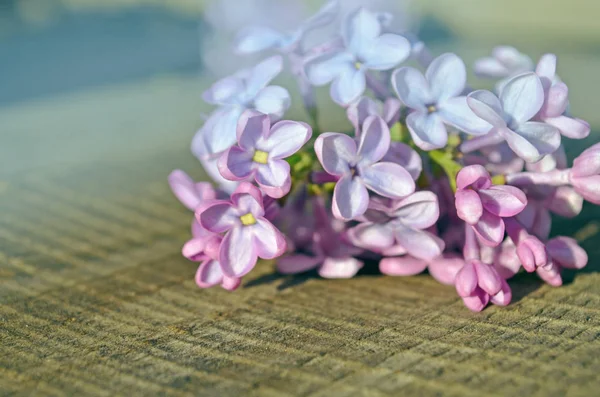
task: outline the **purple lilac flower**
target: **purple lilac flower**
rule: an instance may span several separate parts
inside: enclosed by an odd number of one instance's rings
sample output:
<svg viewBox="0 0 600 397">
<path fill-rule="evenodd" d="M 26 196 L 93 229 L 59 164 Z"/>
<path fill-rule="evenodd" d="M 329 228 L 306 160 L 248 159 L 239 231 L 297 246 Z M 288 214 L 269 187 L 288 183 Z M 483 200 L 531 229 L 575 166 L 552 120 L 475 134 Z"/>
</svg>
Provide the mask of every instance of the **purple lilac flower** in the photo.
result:
<svg viewBox="0 0 600 397">
<path fill-rule="evenodd" d="M 192 151 L 197 157 L 202 158 L 223 152 L 235 143 L 237 123 L 242 113 L 248 109 L 255 109 L 262 113 L 268 114 L 274 119 L 280 119 L 290 105 L 290 98 L 287 90 L 279 86 L 266 86 L 270 81 L 282 71 L 282 57 L 278 55 L 269 58 L 250 69 L 242 70 L 231 76 L 221 79 L 203 93 L 203 98 L 206 102 L 220 106 L 211 115 L 195 136 L 192 142 Z"/>
<path fill-rule="evenodd" d="M 201 226 L 211 232 L 219 234 L 226 233 L 220 245 L 218 259 L 224 275 L 231 277 L 241 277 L 253 269 L 259 257 L 265 259 L 272 259 L 282 255 L 286 249 L 285 236 L 265 218 L 265 210 L 261 193 L 259 189 L 247 182 L 242 182 L 232 194 L 229 201 L 221 200 L 216 200 L 207 203 L 196 210 L 196 216 Z"/>
<path fill-rule="evenodd" d="M 238 53 L 245 54 L 253 53 L 269 49 L 275 49 L 284 52 L 289 52 L 294 51 L 306 34 L 310 31 L 333 22 L 339 11 L 339 0 L 329 0 L 315 14 L 301 23 L 296 29 L 289 31 L 280 31 L 264 26 L 250 26 L 242 30 L 236 37 L 234 47 Z"/>
<path fill-rule="evenodd" d="M 579 194 L 586 200 L 600 206 L 600 142 L 583 151 L 575 160 L 569 174 L 570 183 Z"/>
<path fill-rule="evenodd" d="M 390 132 L 383 119 L 377 116 L 369 116 L 364 123 L 359 140 L 358 149 L 355 141 L 349 136 L 338 133 L 325 133 L 320 135 L 315 142 L 315 152 L 321 164 L 326 172 L 339 178 L 335 186 L 333 198 L 333 214 L 338 218 L 346 220 L 353 219 L 363 214 L 367 209 L 369 202 L 368 189 L 380 195 L 391 198 L 402 198 L 414 192 L 415 184 L 410 174 L 400 165 L 389 162 L 380 162 L 390 148 Z"/>
<path fill-rule="evenodd" d="M 516 247 L 516 253 L 524 269 L 528 272 L 532 272 L 540 267 L 544 267 L 549 263 L 549 259 L 546 250 L 545 244 L 537 237 L 528 233 L 528 232 L 519 221 L 514 218 L 506 218 L 505 220 L 506 229 L 507 233 L 515 245 Z"/>
<path fill-rule="evenodd" d="M 464 304 L 471 310 L 477 312 L 483 310 L 488 303 L 491 302 L 497 305 L 504 306 L 510 303 L 512 296 L 511 289 L 493 265 L 485 263 L 481 260 L 479 247 L 474 233 L 472 229 L 468 228 L 465 231 L 464 265 L 456 274 L 454 282 L 458 294 L 462 299 Z"/>
<path fill-rule="evenodd" d="M 494 127 L 489 130 L 488 135 L 465 142 L 461 147 L 462 152 L 467 153 L 478 147 L 479 139 L 489 143 L 499 143 L 505 140 L 513 151 L 527 162 L 537 162 L 545 155 L 550 154 L 557 150 L 560 145 L 560 134 L 557 128 L 543 122 L 530 121 L 540 110 L 544 101 L 544 92 L 542 84 L 538 76 L 533 73 L 526 73 L 513 78 L 506 85 L 502 91 L 499 99 L 489 91 L 480 90 L 470 93 L 467 98 L 468 104 L 475 113 Z"/>
<path fill-rule="evenodd" d="M 590 132 L 590 126 L 586 121 L 579 119 L 570 117 L 564 114 L 568 106 L 568 88 L 566 84 L 558 80 L 556 73 L 556 56 L 553 54 L 547 54 L 541 57 L 536 69 L 536 73 L 539 77 L 543 86 L 545 100 L 537 116 L 537 119 L 558 128 L 561 134 L 569 138 L 576 139 L 582 139 L 588 136 Z"/>
<path fill-rule="evenodd" d="M 363 267 L 363 262 L 355 258 L 362 253 L 362 249 L 355 247 L 345 239 L 344 234 L 334 228 L 331 217 L 326 210 L 322 197 L 312 197 L 313 211 L 311 215 L 315 220 L 315 226 L 310 244 L 305 248 L 304 253 L 293 253 L 278 260 L 277 267 L 279 272 L 285 274 L 293 274 L 305 272 L 317 268 L 320 276 L 326 278 L 351 278 Z"/>
<path fill-rule="evenodd" d="M 555 169 L 547 172 L 525 172 L 506 175 L 506 182 L 511 185 L 528 187 L 538 185 L 545 185 L 557 187 L 571 185 L 577 194 L 581 195 L 586 200 L 595 204 L 600 205 L 600 143 L 590 147 L 580 154 L 575 160 L 571 169 L 559 170 Z M 566 191 L 564 194 L 570 194 Z M 575 203 L 575 199 L 571 196 Z"/>
<path fill-rule="evenodd" d="M 500 79 L 514 76 L 526 72 L 532 71 L 534 67 L 533 61 L 526 55 L 519 52 L 516 48 L 509 46 L 498 46 L 493 49 L 492 56 L 482 58 L 476 61 L 474 65 L 474 72 L 480 77 L 495 79 Z"/>
<path fill-rule="evenodd" d="M 457 175 L 456 207 L 458 216 L 468 224 L 475 232 L 483 244 L 494 246 L 500 244 L 504 236 L 505 228 L 503 218 L 515 216 L 525 208 L 527 201 L 525 194 L 520 190 L 512 186 L 496 186 L 492 185 L 491 177 L 484 167 L 477 165 L 471 165 L 463 168 Z"/>
<path fill-rule="evenodd" d="M 339 104 L 344 106 L 348 105 L 360 97 L 366 88 L 368 70 L 375 70 L 379 71 L 391 69 L 406 59 L 410 54 L 410 44 L 405 38 L 399 35 L 386 33 L 382 34 L 381 25 L 376 13 L 371 12 L 364 8 L 360 8 L 345 17 L 342 28 L 343 48 L 310 58 L 305 62 L 305 74 L 312 85 L 320 86 L 333 82 L 330 91 L 332 99 Z"/>
<path fill-rule="evenodd" d="M 491 125 L 474 114 L 467 104 L 466 97 L 461 95 L 465 88 L 466 82 L 466 67 L 460 58 L 454 54 L 448 53 L 440 56 L 432 61 L 424 75 L 416 69 L 411 67 L 405 67 L 395 70 L 392 76 L 392 84 L 397 95 L 404 104 L 411 109 L 406 119 L 406 124 L 416 145 L 425 151 L 445 147 L 448 137 L 448 133 L 445 125 L 449 125 L 473 135 L 485 134 L 491 129 Z"/>
<path fill-rule="evenodd" d="M 227 290 L 233 291 L 238 288 L 241 283 L 241 278 L 235 277 L 229 277 L 224 274 L 221 265 L 218 260 L 218 255 L 222 237 L 216 234 L 207 231 L 200 227 L 196 228 L 199 233 L 193 233 L 194 237 L 186 243 L 182 249 L 183 256 L 192 261 L 200 263 L 195 276 L 196 284 L 201 288 L 209 288 L 218 285 Z"/>
<path fill-rule="evenodd" d="M 547 242 L 546 247 L 548 254 L 551 259 L 550 266 L 542 267 L 537 269 L 537 275 L 547 283 L 553 286 L 558 286 L 562 285 L 562 280 L 561 273 L 562 269 L 581 269 L 587 265 L 588 257 L 584 249 L 580 247 L 575 239 L 568 237 L 560 236 L 552 239 Z"/>
<path fill-rule="evenodd" d="M 419 191 L 401 200 L 393 201 L 372 199 L 369 208 L 362 218 L 363 222 L 347 231 L 351 241 L 358 246 L 386 256 L 393 256 L 406 253 L 418 259 L 430 260 L 441 255 L 444 248 L 444 243 L 440 238 L 425 230 L 437 222 L 439 215 L 438 199 L 434 193 L 426 191 Z M 393 267 L 395 260 L 384 261 L 384 267 L 391 263 Z"/>
<path fill-rule="evenodd" d="M 312 128 L 306 123 L 290 121 L 282 121 L 275 123 L 271 128 L 269 116 L 255 111 L 248 110 L 241 115 L 238 125 L 237 140 L 238 144 L 225 151 L 219 160 L 218 166 L 220 172 L 226 179 L 235 180 L 246 180 L 250 178 L 254 178 L 264 193 L 274 198 L 281 198 L 289 192 L 291 184 L 290 171 L 290 165 L 284 159 L 297 152 L 310 138 L 312 134 Z"/>
<path fill-rule="evenodd" d="M 386 99 L 382 106 L 372 99 L 363 96 L 356 102 L 351 105 L 347 108 L 347 115 L 352 124 L 355 128 L 355 137 L 359 139 L 364 122 L 368 116 L 381 116 L 390 129 L 400 118 L 401 103 L 398 99 L 392 98 Z M 422 160 L 418 153 L 409 146 L 401 142 L 390 142 L 390 148 L 381 161 L 392 162 L 400 165 L 410 173 L 414 180 L 417 180 L 422 170 Z"/>
</svg>

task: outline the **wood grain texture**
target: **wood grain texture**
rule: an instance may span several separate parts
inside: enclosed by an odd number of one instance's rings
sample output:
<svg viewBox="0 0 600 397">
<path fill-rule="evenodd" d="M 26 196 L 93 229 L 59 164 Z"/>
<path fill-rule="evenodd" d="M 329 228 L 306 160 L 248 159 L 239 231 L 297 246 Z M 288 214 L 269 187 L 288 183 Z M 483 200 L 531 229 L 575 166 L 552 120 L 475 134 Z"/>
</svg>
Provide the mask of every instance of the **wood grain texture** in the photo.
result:
<svg viewBox="0 0 600 397">
<path fill-rule="evenodd" d="M 427 275 L 399 279 L 366 273 L 351 280 L 322 280 L 313 276 L 283 277 L 274 274 L 270 263 L 262 263 L 235 294 L 218 289 L 198 290 L 193 283 L 195 265 L 181 257 L 178 250 L 187 237 L 191 215 L 173 198 L 163 178 L 174 165 L 193 167 L 193 161 L 168 153 L 129 167 L 105 163 L 70 169 L 58 167 L 26 172 L 4 185 L 0 201 L 0 286 L 0 395 L 87 395 L 320 396 L 345 395 L 494 396 L 590 396 L 600 385 L 600 275 L 596 273 L 599 250 L 596 237 L 583 242 L 594 261 L 588 271 L 577 275 L 564 287 L 555 289 L 542 285 L 533 275 L 518 276 L 512 283 L 516 301 L 507 308 L 492 307 L 477 315 L 465 309 L 452 288 L 439 285 Z M 597 222 L 598 211 L 588 210 Z"/>
</svg>

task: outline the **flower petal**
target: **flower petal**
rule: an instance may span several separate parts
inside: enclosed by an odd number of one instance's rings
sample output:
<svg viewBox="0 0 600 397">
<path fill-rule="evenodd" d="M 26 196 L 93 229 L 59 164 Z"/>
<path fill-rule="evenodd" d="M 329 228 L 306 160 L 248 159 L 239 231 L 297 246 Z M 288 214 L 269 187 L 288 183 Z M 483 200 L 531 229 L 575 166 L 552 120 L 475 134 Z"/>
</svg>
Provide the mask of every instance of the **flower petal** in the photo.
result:
<svg viewBox="0 0 600 397">
<path fill-rule="evenodd" d="M 418 153 L 409 146 L 400 142 L 390 142 L 390 148 L 386 154 L 382 159 L 382 161 L 395 163 L 403 167 L 411 175 L 414 180 L 417 180 L 421 173 L 422 169 L 422 160 Z"/>
<path fill-rule="evenodd" d="M 434 101 L 434 98 L 430 90 L 429 84 L 423 74 L 415 68 L 409 67 L 402 67 L 394 71 L 391 78 L 392 85 L 397 96 L 407 107 L 419 110 L 426 111 L 426 107 Z"/>
<path fill-rule="evenodd" d="M 446 128 L 441 119 L 436 113 L 426 113 L 418 111 L 414 111 L 407 116 L 406 120 L 407 126 L 416 145 L 420 148 L 427 151 L 444 147 L 447 143 L 448 135 Z"/>
<path fill-rule="evenodd" d="M 568 106 L 568 88 L 565 83 L 560 82 L 545 89 L 545 97 L 544 104 L 538 115 L 538 118 L 545 119 L 545 118 L 562 116 Z M 550 81 L 545 82 L 542 78 L 542 84 L 552 85 Z"/>
<path fill-rule="evenodd" d="M 463 297 L 467 297 L 472 295 L 476 290 L 478 286 L 477 274 L 473 263 L 469 261 L 465 263 L 463 267 L 457 272 L 455 279 L 455 284 L 456 290 L 459 296 Z"/>
<path fill-rule="evenodd" d="M 493 215 L 484 209 L 482 216 L 476 224 L 472 226 L 474 230 L 483 244 L 494 247 L 500 244 L 504 238 L 505 226 L 501 217 Z"/>
<path fill-rule="evenodd" d="M 550 200 L 546 201 L 548 210 L 563 217 L 572 218 L 578 215 L 582 211 L 583 203 L 583 197 L 576 192 L 571 186 L 561 186 L 556 189 Z"/>
<path fill-rule="evenodd" d="M 445 53 L 434 59 L 427 69 L 425 76 L 429 84 L 433 98 L 438 102 L 460 95 L 464 90 L 466 83 L 466 68 L 464 63 L 456 54 L 450 53 Z"/>
<path fill-rule="evenodd" d="M 172 191 L 181 203 L 189 209 L 193 211 L 197 208 L 202 201 L 216 199 L 216 193 L 209 183 L 205 182 L 195 183 L 184 171 L 178 170 L 173 170 L 168 178 L 168 181 Z"/>
<path fill-rule="evenodd" d="M 444 248 L 444 242 L 438 237 L 428 232 L 407 227 L 399 222 L 394 222 L 394 235 L 398 243 L 404 247 L 410 255 L 423 260 L 431 260 L 441 255 Z"/>
<path fill-rule="evenodd" d="M 355 141 L 345 134 L 333 133 L 325 133 L 319 135 L 315 142 L 314 148 L 317 156 L 321 164 L 326 172 L 332 175 L 341 176 L 349 171 L 349 164 L 352 164 L 356 159 L 356 154 L 357 150 Z"/>
<path fill-rule="evenodd" d="M 246 82 L 245 99 L 247 100 L 254 99 L 261 90 L 268 85 L 268 83 L 278 75 L 282 71 L 283 65 L 283 59 L 281 55 L 275 55 L 264 60 L 252 68 Z"/>
<path fill-rule="evenodd" d="M 429 191 L 418 191 L 403 199 L 393 206 L 393 215 L 403 224 L 412 228 L 421 229 L 425 229 L 436 223 L 439 217 L 439 205 L 437 195 Z"/>
<path fill-rule="evenodd" d="M 244 108 L 237 106 L 219 108 L 212 113 L 203 126 L 195 135 L 192 142 L 192 152 L 198 157 L 204 157 L 222 152 L 236 143 L 236 131 L 238 120 Z"/>
<path fill-rule="evenodd" d="M 223 279 L 223 273 L 220 265 L 218 261 L 214 260 L 208 260 L 201 263 L 196 272 L 195 277 L 196 284 L 201 288 L 208 288 L 217 285 L 221 283 Z"/>
<path fill-rule="evenodd" d="M 512 292 L 507 282 L 503 279 L 501 279 L 501 291 L 496 294 L 490 297 L 490 301 L 494 304 L 500 306 L 506 306 L 511 302 L 512 298 Z"/>
<path fill-rule="evenodd" d="M 237 141 L 239 146 L 252 154 L 257 144 L 263 136 L 267 134 L 270 128 L 270 120 L 268 115 L 254 110 L 246 110 L 240 115 L 236 130 Z"/>
<path fill-rule="evenodd" d="M 206 259 L 207 257 L 204 252 L 207 240 L 207 238 L 194 238 L 187 241 L 182 248 L 182 255 L 189 260 L 194 261 L 201 261 Z"/>
<path fill-rule="evenodd" d="M 477 288 L 471 296 L 462 297 L 463 302 L 468 309 L 475 312 L 480 312 L 486 307 L 489 302 L 489 295 L 482 290 L 481 288 Z"/>
<path fill-rule="evenodd" d="M 543 87 L 539 78 L 535 73 L 525 73 L 511 79 L 504 87 L 500 95 L 500 99 L 504 112 L 509 115 L 515 122 L 520 124 L 529 120 L 535 116 L 543 105 L 544 99 L 544 92 Z"/>
<path fill-rule="evenodd" d="M 412 177 L 404 168 L 397 164 L 389 162 L 382 162 L 361 168 L 361 177 L 366 187 L 380 195 L 391 198 L 402 198 L 414 192 L 415 188 L 415 183 Z"/>
<path fill-rule="evenodd" d="M 238 214 L 243 215 L 247 213 L 251 213 L 256 217 L 260 217 L 264 215 L 264 206 L 262 194 L 259 188 L 248 182 L 241 182 L 230 196 L 231 200 L 238 211 Z"/>
<path fill-rule="evenodd" d="M 326 258 L 318 271 L 319 275 L 324 278 L 336 279 L 339 278 L 352 278 L 363 266 L 363 262 L 353 257 L 348 257 L 346 258 Z"/>
<path fill-rule="evenodd" d="M 586 266 L 588 262 L 588 256 L 585 250 L 581 248 L 575 239 L 568 237 L 560 236 L 549 240 L 546 246 L 548 253 L 554 261 L 558 262 L 563 267 L 571 269 L 580 269 Z"/>
<path fill-rule="evenodd" d="M 289 121 L 285 120 L 276 123 L 271 128 L 261 149 L 269 153 L 269 159 L 282 159 L 290 156 L 300 150 L 305 143 L 311 138 L 312 132 L 312 128 L 307 124 L 302 122 Z"/>
<path fill-rule="evenodd" d="M 307 19 L 301 24 L 300 29 L 305 32 L 316 28 L 322 26 L 327 25 L 333 21 L 340 11 L 340 7 L 339 0 L 329 0 L 313 15 Z"/>
<path fill-rule="evenodd" d="M 215 201 L 208 202 L 200 206 L 196 211 L 196 218 L 202 227 L 214 233 L 221 233 L 230 229 L 239 223 L 239 219 L 236 211 L 229 202 L 221 200 L 213 200 Z"/>
<path fill-rule="evenodd" d="M 410 276 L 422 273 L 427 267 L 427 262 L 423 260 L 415 258 L 411 256 L 405 256 L 401 257 L 382 258 L 378 266 L 381 273 L 391 276 Z"/>
<path fill-rule="evenodd" d="M 504 185 L 502 186 L 493 186 L 487 189 L 483 189 L 479 191 L 479 195 L 484 208 L 492 214 L 502 217 L 511 217 L 516 215 L 522 211 L 527 204 L 527 199 L 525 193 L 519 189 L 513 186 Z"/>
<path fill-rule="evenodd" d="M 556 72 L 556 68 L 557 58 L 555 54 L 544 54 L 539 60 L 535 70 L 536 74 L 541 77 L 547 79 L 551 82 L 555 78 Z"/>
<path fill-rule="evenodd" d="M 381 34 L 381 26 L 376 14 L 363 7 L 361 7 L 347 15 L 347 16 L 343 22 L 342 29 L 342 35 L 345 45 L 355 54 L 362 54 L 363 51 L 367 50 L 369 45 Z"/>
<path fill-rule="evenodd" d="M 520 157 L 528 162 L 536 162 L 542 159 L 545 155 L 553 153 L 559 148 L 561 141 L 560 133 L 557 128 L 548 124 L 537 122 L 527 122 L 520 125 L 515 132 L 507 128 L 498 130 L 500 134 L 506 141 L 513 151 Z"/>
<path fill-rule="evenodd" d="M 339 219 L 348 220 L 353 219 L 363 214 L 367 209 L 369 201 L 369 196 L 366 188 L 359 178 L 354 178 L 349 175 L 345 175 L 335 184 L 332 207 L 332 211 L 335 217 Z"/>
<path fill-rule="evenodd" d="M 393 34 L 382 34 L 360 52 L 360 58 L 364 60 L 364 64 L 368 69 L 377 70 L 387 70 L 396 66 L 408 58 L 411 52 L 411 47 L 409 41 L 405 38 L 399 35 Z"/>
<path fill-rule="evenodd" d="M 255 169 L 257 164 L 252 161 L 253 153 L 244 150 L 237 146 L 234 146 L 223 153 L 223 155 L 219 158 L 218 165 L 219 171 L 224 178 L 229 180 L 236 181 L 246 179 L 251 176 Z"/>
<path fill-rule="evenodd" d="M 474 71 L 479 77 L 492 78 L 502 78 L 507 76 L 509 72 L 505 65 L 503 64 L 495 58 L 491 57 L 486 57 L 479 59 L 475 62 L 473 67 Z"/>
<path fill-rule="evenodd" d="M 490 265 L 479 261 L 475 261 L 474 264 L 477 275 L 478 285 L 486 292 L 491 295 L 497 294 L 502 289 L 501 279 L 495 269 Z"/>
<path fill-rule="evenodd" d="M 372 99 L 368 97 L 363 96 L 355 103 L 348 107 L 346 112 L 348 118 L 354 127 L 358 137 L 361 128 L 366 118 L 371 115 L 379 115 L 379 108 L 377 103 Z"/>
<path fill-rule="evenodd" d="M 263 259 L 272 259 L 281 256 L 285 251 L 287 247 L 285 237 L 276 227 L 264 218 L 258 218 L 255 225 L 247 227 L 251 232 L 257 255 Z"/>
<path fill-rule="evenodd" d="M 363 125 L 362 131 L 359 140 L 359 144 L 357 154 L 361 158 L 360 163 L 365 165 L 377 163 L 388 152 L 391 140 L 389 128 L 382 118 L 377 115 L 373 115 L 367 117 Z"/>
<path fill-rule="evenodd" d="M 244 92 L 244 85 L 242 80 L 234 76 L 229 76 L 215 82 L 208 90 L 203 92 L 202 97 L 205 102 L 216 105 L 232 105 L 238 103 L 238 97 Z"/>
<path fill-rule="evenodd" d="M 460 130 L 472 135 L 482 135 L 488 133 L 493 127 L 492 125 L 477 115 L 475 113 L 469 106 L 467 102 L 467 97 L 461 96 L 462 97 L 451 98 L 442 102 L 438 106 L 438 113 L 445 123 L 449 124 Z"/>
<path fill-rule="evenodd" d="M 244 54 L 248 54 L 262 51 L 271 48 L 279 48 L 285 39 L 281 33 L 273 29 L 262 26 L 251 26 L 242 30 L 237 36 L 234 41 L 234 47 L 237 53 Z"/>
<path fill-rule="evenodd" d="M 566 137 L 573 139 L 583 139 L 589 136 L 590 132 L 590 125 L 586 121 L 579 119 L 575 118 L 571 118 L 567 116 L 560 116 L 556 117 L 550 118 L 545 118 L 544 122 L 555 127 L 559 129 L 560 133 Z"/>
<path fill-rule="evenodd" d="M 472 166 L 467 166 L 460 170 L 457 176 L 457 188 L 460 190 L 470 188 L 472 188 L 476 190 L 489 188 L 492 184 L 490 174 L 483 166 L 479 165 L 470 165 Z"/>
<path fill-rule="evenodd" d="M 483 214 L 483 206 L 478 193 L 470 189 L 458 190 L 455 196 L 455 204 L 458 217 L 471 225 L 475 225 L 480 219 Z"/>
<path fill-rule="evenodd" d="M 383 108 L 382 116 L 384 120 L 390 127 L 394 124 L 400 120 L 400 114 L 402 106 L 402 102 L 395 98 L 390 97 L 385 100 Z"/>
<path fill-rule="evenodd" d="M 463 258 L 456 254 L 449 253 L 429 261 L 428 270 L 432 277 L 442 284 L 450 285 L 454 285 L 456 276 L 459 270 L 463 267 L 465 263 Z"/>
<path fill-rule="evenodd" d="M 304 65 L 304 72 L 311 84 L 318 86 L 327 84 L 334 80 L 341 72 L 354 62 L 354 56 L 347 52 L 338 51 L 334 52 L 329 52 L 312 57 L 307 60 Z"/>
<path fill-rule="evenodd" d="M 257 260 L 257 247 L 253 239 L 252 232 L 249 227 L 238 225 L 230 230 L 225 236 L 221 244 L 219 256 L 219 261 L 224 275 L 231 277 L 241 277 L 250 272 L 256 264 Z"/>
<path fill-rule="evenodd" d="M 394 245 L 395 241 L 391 228 L 387 227 L 385 224 L 369 223 L 362 223 L 348 230 L 348 236 L 351 242 L 357 246 L 379 253 L 388 248 Z"/>
<path fill-rule="evenodd" d="M 290 107 L 291 101 L 289 92 L 284 87 L 272 85 L 264 88 L 258 93 L 254 100 L 254 106 L 259 112 L 271 115 L 275 119 L 280 119 L 288 108 Z"/>
<path fill-rule="evenodd" d="M 493 126 L 498 128 L 506 126 L 506 122 L 504 119 L 504 112 L 498 98 L 490 92 L 485 90 L 479 90 L 471 92 L 467 97 L 467 104 L 472 111 L 479 117 Z"/>
<path fill-rule="evenodd" d="M 315 268 L 323 262 L 323 258 L 316 256 L 312 256 L 300 254 L 292 254 L 279 259 L 277 262 L 277 269 L 279 273 L 286 274 L 296 274 L 306 272 Z"/>
<path fill-rule="evenodd" d="M 362 69 L 357 69 L 349 64 L 348 66 L 342 69 L 340 74 L 333 82 L 330 88 L 330 94 L 333 100 L 338 104 L 342 106 L 347 106 L 359 98 L 364 92 L 366 85 L 365 71 Z"/>
<path fill-rule="evenodd" d="M 265 164 L 260 164 L 257 169 L 256 176 L 256 180 L 265 194 L 274 198 L 280 198 L 289 193 L 291 187 L 290 166 L 285 160 L 272 160 Z"/>
</svg>

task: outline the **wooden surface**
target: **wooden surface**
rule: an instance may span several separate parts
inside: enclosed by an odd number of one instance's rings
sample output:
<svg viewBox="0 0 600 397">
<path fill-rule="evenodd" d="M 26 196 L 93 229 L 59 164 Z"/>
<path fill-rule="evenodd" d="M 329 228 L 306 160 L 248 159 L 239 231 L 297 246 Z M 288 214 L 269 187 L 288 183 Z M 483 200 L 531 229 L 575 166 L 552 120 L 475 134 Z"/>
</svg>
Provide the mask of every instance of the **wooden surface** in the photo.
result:
<svg viewBox="0 0 600 397">
<path fill-rule="evenodd" d="M 600 249 L 598 236 L 600 210 L 589 207 L 577 221 L 559 223 L 555 231 L 573 233 L 590 253 L 591 263 L 586 271 L 568 277 L 567 286 L 555 289 L 544 285 L 532 275 L 518 275 L 512 282 L 514 301 L 508 308 L 491 307 L 476 315 L 467 311 L 452 288 L 435 283 L 428 274 L 407 278 L 386 277 L 368 271 L 350 280 L 323 280 L 313 276 L 277 277 L 270 263 L 262 263 L 233 294 L 220 289 L 199 290 L 193 281 L 196 265 L 180 257 L 180 247 L 188 237 L 191 215 L 172 197 L 165 180 L 172 168 L 182 168 L 200 178 L 199 166 L 188 153 L 189 140 L 200 123 L 198 93 L 205 84 L 189 77 L 173 77 L 99 89 L 0 109 L 1 142 L 0 223 L 0 396 L 120 396 L 385 396 L 593 396 L 600 387 Z"/>
</svg>

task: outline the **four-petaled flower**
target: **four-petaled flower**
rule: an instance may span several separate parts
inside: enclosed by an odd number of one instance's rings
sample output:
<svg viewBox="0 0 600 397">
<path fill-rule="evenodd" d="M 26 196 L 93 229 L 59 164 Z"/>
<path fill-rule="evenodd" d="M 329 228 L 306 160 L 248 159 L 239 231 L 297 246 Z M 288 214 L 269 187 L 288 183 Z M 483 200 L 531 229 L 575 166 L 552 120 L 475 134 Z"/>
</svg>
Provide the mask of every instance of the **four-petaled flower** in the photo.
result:
<svg viewBox="0 0 600 397">
<path fill-rule="evenodd" d="M 476 259 L 466 261 L 464 266 L 457 273 L 455 279 L 455 286 L 458 294 L 462 299 L 464 303 L 470 310 L 478 312 L 482 310 L 490 302 L 501 306 L 505 306 L 511 301 L 512 293 L 510 288 L 507 283 L 498 273 L 494 266 L 482 262 Z"/>
<path fill-rule="evenodd" d="M 560 145 L 561 139 L 559 131 L 556 127 L 542 122 L 529 121 L 539 112 L 544 102 L 544 89 L 538 76 L 534 73 L 526 73 L 515 77 L 505 84 L 499 98 L 490 92 L 483 90 L 474 91 L 468 95 L 467 100 L 469 107 L 480 117 L 492 125 L 489 133 L 498 138 L 498 143 L 505 140 L 513 151 L 523 159 L 529 162 L 538 162 L 543 156 L 555 152 Z"/>
<path fill-rule="evenodd" d="M 259 185 L 264 193 L 274 198 L 281 198 L 289 192 L 291 184 L 290 171 L 290 164 L 283 159 L 290 156 L 299 150 L 310 138 L 312 134 L 312 128 L 306 123 L 290 121 L 282 121 L 275 123 L 271 128 L 269 116 L 253 111 L 246 111 L 240 118 L 238 125 L 237 136 L 238 145 L 232 147 L 224 152 L 218 163 L 219 171 L 226 179 L 235 180 L 243 180 L 253 177 Z"/>
<path fill-rule="evenodd" d="M 236 135 L 236 127 L 241 114 L 247 109 L 255 109 L 262 113 L 268 114 L 275 120 L 281 118 L 290 105 L 290 97 L 288 91 L 283 87 L 266 85 L 281 72 L 283 64 L 282 56 L 277 55 L 267 59 L 250 69 L 241 70 L 233 75 L 219 80 L 203 93 L 203 99 L 208 103 L 221 106 L 214 111 L 194 137 L 192 144 L 192 151 L 197 157 L 202 158 L 223 152 L 235 143 Z"/>
<path fill-rule="evenodd" d="M 378 116 L 370 116 L 365 120 L 359 139 L 358 149 L 355 141 L 349 136 L 338 133 L 325 133 L 320 135 L 315 142 L 315 152 L 325 171 L 330 174 L 340 178 L 335 185 L 332 209 L 335 217 L 346 220 L 353 219 L 365 213 L 369 203 L 368 189 L 382 196 L 393 198 L 402 198 L 414 192 L 415 184 L 410 174 L 400 165 L 390 162 L 379 162 L 389 150 L 390 144 L 390 133 L 385 121 Z"/>
<path fill-rule="evenodd" d="M 590 132 L 590 126 L 586 121 L 579 119 L 570 117 L 564 114 L 568 106 L 568 88 L 566 84 L 560 81 L 556 75 L 556 64 L 557 60 L 555 54 L 546 54 L 540 58 L 536 68 L 536 73 L 540 78 L 544 91 L 544 102 L 536 118 L 559 129 L 560 133 L 568 138 L 577 139 L 582 139 L 587 137 Z"/>
<path fill-rule="evenodd" d="M 419 191 L 401 200 L 386 202 L 373 198 L 369 208 L 363 217 L 364 222 L 350 229 L 348 233 L 351 241 L 358 246 L 381 254 L 385 256 L 392 256 L 407 254 L 419 259 L 430 260 L 441 255 L 444 248 L 444 243 L 440 238 L 425 230 L 437 222 L 439 215 L 439 208 L 437 196 L 433 192 Z"/>
<path fill-rule="evenodd" d="M 319 86 L 327 84 L 333 81 L 330 91 L 332 99 L 340 105 L 348 105 L 360 97 L 365 89 L 368 70 L 387 70 L 393 68 L 409 57 L 411 51 L 410 44 L 407 39 L 399 35 L 386 33 L 382 34 L 381 24 L 377 14 L 369 11 L 364 8 L 360 8 L 346 16 L 342 28 L 343 47 L 308 59 L 305 64 L 305 73 L 311 84 Z"/>
<path fill-rule="evenodd" d="M 502 218 L 515 216 L 525 208 L 527 201 L 525 194 L 519 189 L 513 186 L 497 185 L 492 185 L 491 177 L 485 168 L 479 165 L 472 165 L 463 168 L 458 174 L 456 180 L 457 184 L 456 199 L 455 203 L 458 217 L 472 227 L 482 243 L 491 246 L 498 246 L 504 238 L 505 226 Z"/>
<path fill-rule="evenodd" d="M 272 259 L 282 255 L 286 249 L 285 236 L 265 218 L 265 210 L 261 193 L 259 189 L 247 182 L 242 182 L 232 194 L 229 201 L 221 200 L 216 200 L 206 203 L 196 210 L 196 216 L 201 226 L 212 233 L 225 233 L 219 249 L 218 260 L 224 275 L 231 277 L 241 277 L 248 273 L 255 265 L 259 257 L 263 259 Z"/>
<path fill-rule="evenodd" d="M 474 70 L 477 75 L 481 77 L 496 79 L 511 77 L 521 73 L 532 71 L 534 66 L 533 62 L 529 56 L 519 52 L 516 48 L 509 46 L 498 46 L 493 49 L 491 57 L 485 57 L 477 60 L 474 65 Z"/>
<path fill-rule="evenodd" d="M 411 109 L 406 119 L 406 124 L 416 145 L 425 151 L 445 147 L 448 139 L 448 134 L 445 123 L 473 135 L 481 135 L 486 133 L 492 128 L 489 124 L 475 115 L 467 104 L 466 97 L 462 95 L 466 85 L 466 69 L 464 63 L 456 54 L 446 53 L 433 60 L 424 75 L 417 69 L 410 67 L 405 67 L 395 70 L 392 76 L 392 84 L 397 95 L 404 104 Z"/>
</svg>

